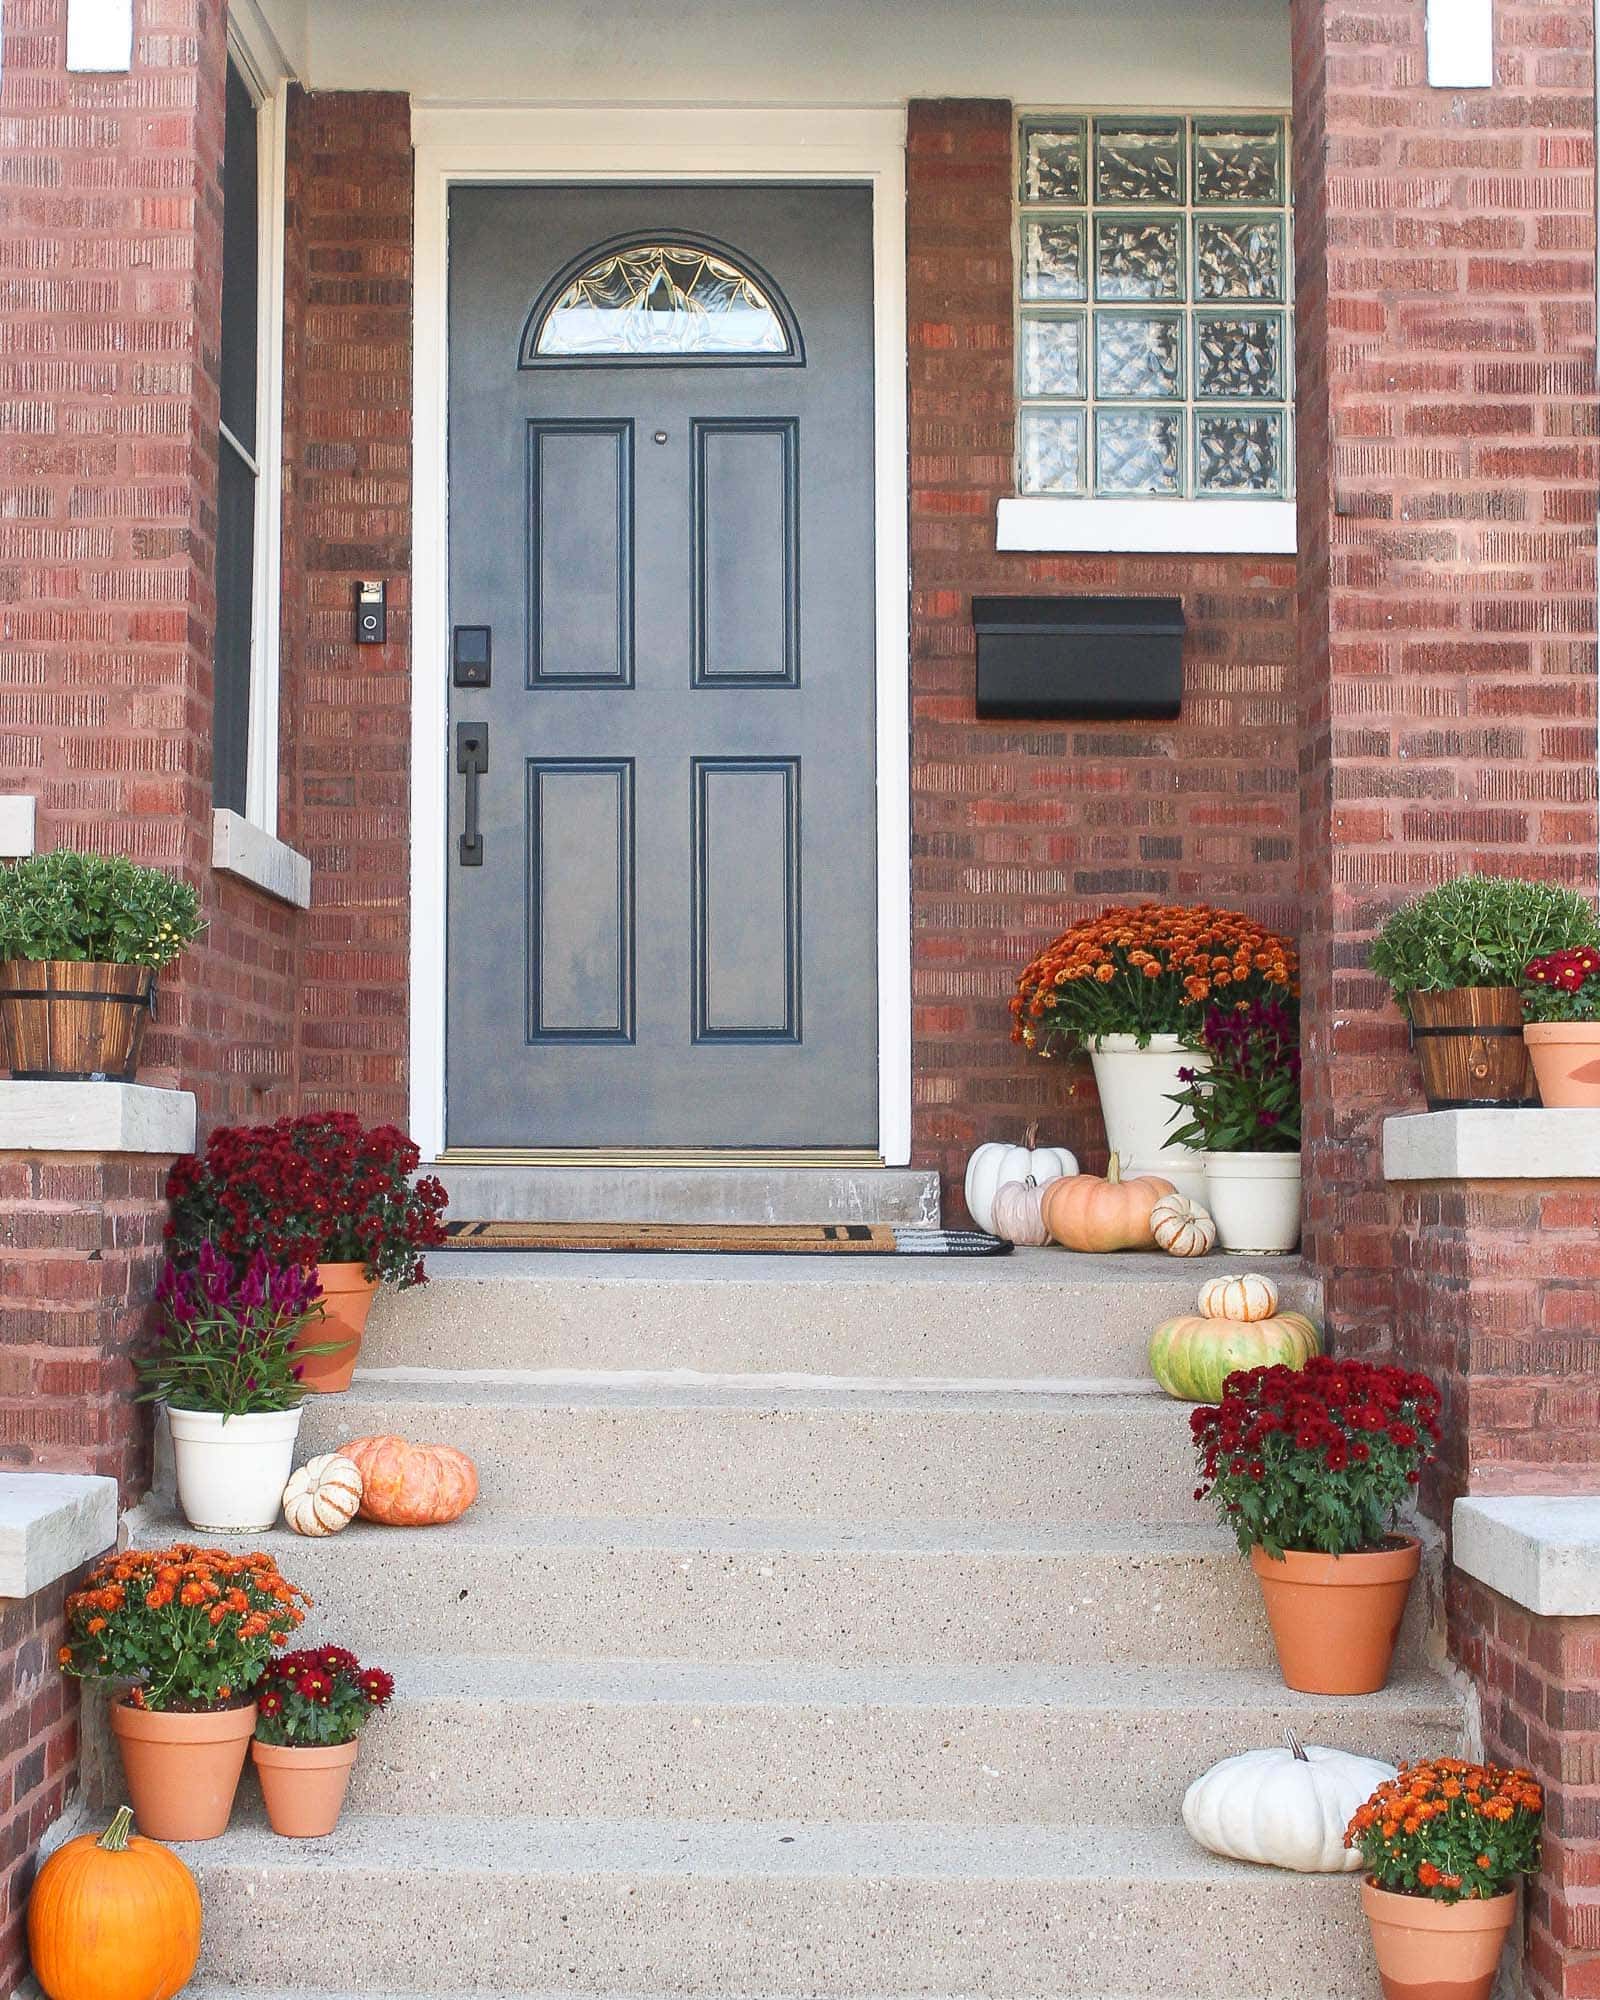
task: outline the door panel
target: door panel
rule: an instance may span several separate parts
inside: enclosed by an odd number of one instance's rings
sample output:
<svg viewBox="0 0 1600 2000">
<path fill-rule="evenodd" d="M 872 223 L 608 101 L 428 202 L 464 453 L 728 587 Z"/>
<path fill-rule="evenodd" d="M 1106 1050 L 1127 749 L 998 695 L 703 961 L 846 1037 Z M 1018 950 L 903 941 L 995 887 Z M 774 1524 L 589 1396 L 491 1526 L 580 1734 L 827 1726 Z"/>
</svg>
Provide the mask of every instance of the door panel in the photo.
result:
<svg viewBox="0 0 1600 2000">
<path fill-rule="evenodd" d="M 488 726 L 490 756 L 480 781 L 481 866 L 459 861 L 465 781 L 455 777 L 448 918 L 447 1135 L 456 1147 L 871 1147 L 877 1138 L 871 214 L 864 188 L 699 185 L 456 189 L 451 204 L 450 521 L 451 622 L 493 627 L 493 685 L 451 690 L 451 726 Z M 705 268 L 676 251 L 657 269 L 626 251 L 567 312 L 562 339 L 591 351 L 540 359 L 529 307 L 595 246 L 650 242 L 710 245 Z M 686 284 L 729 311 L 709 341 L 687 319 L 668 324 L 691 348 L 657 360 L 659 326 L 630 321 L 630 351 L 595 353 L 643 268 L 652 309 L 680 313 Z M 746 324 L 769 351 L 728 355 Z M 753 312 L 740 267 L 773 309 Z"/>
</svg>

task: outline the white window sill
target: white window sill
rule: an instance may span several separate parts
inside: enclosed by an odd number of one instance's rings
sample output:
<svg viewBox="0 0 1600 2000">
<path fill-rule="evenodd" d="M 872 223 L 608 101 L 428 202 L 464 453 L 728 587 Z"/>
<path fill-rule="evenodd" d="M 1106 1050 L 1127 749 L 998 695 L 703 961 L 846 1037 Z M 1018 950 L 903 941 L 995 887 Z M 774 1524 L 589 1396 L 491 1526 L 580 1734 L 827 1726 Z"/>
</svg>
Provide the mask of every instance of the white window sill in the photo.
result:
<svg viewBox="0 0 1600 2000">
<path fill-rule="evenodd" d="M 32 855 L 35 850 L 35 829 L 36 801 L 31 795 L 9 794 L 0 796 L 0 860 L 17 859 Z"/>
<path fill-rule="evenodd" d="M 1296 507 L 1294 501 L 1077 500 L 1019 496 L 999 501 L 996 546 L 1000 552 L 1060 552 L 1162 554 L 1294 555 L 1296 551 Z"/>
<path fill-rule="evenodd" d="M 212 864 L 216 872 L 231 875 L 294 907 L 309 908 L 311 901 L 311 863 L 307 857 L 231 810 L 219 808 L 214 810 Z"/>
<path fill-rule="evenodd" d="M 1454 1503 L 1452 1526 L 1452 1560 L 1456 1568 L 1539 1617 L 1600 1615 L 1600 1496 L 1520 1496 L 1464 1497 Z"/>
<path fill-rule="evenodd" d="M 0 1599 L 25 1599 L 113 1546 L 117 1540 L 117 1482 L 110 1477 L 25 1471 L 0 1473 Z"/>
<path fill-rule="evenodd" d="M 1388 1117 L 1383 1125 L 1383 1170 L 1388 1181 L 1515 1179 L 1539 1180 L 1600 1179 L 1600 1110 L 1486 1107 Z"/>
<path fill-rule="evenodd" d="M 194 1150 L 197 1104 L 192 1093 L 117 1082 L 0 1080 L 0 1152 L 180 1155 Z"/>
</svg>

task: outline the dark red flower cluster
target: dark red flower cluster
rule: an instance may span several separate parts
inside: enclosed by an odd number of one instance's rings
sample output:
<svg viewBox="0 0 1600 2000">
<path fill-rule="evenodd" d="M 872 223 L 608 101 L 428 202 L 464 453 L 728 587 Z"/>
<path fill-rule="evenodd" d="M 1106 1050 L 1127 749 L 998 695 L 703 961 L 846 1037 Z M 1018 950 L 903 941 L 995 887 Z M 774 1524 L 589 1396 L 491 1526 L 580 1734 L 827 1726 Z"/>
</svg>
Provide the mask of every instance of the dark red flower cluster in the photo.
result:
<svg viewBox="0 0 1600 2000">
<path fill-rule="evenodd" d="M 1524 981 L 1530 985 L 1549 986 L 1569 992 L 1577 992 L 1588 978 L 1600 972 L 1600 955 L 1586 947 L 1558 951 L 1532 960 L 1525 969 Z"/>
<path fill-rule="evenodd" d="M 372 1713 L 386 1706 L 394 1694 L 394 1678 L 382 1668 L 363 1668 L 355 1655 L 345 1648 L 330 1645 L 285 1653 L 271 1662 L 266 1683 L 258 1699 L 257 1735 L 267 1742 L 292 1745 L 333 1744 L 351 1741 Z"/>
<path fill-rule="evenodd" d="M 1281 1366 L 1236 1372 L 1226 1379 L 1221 1404 L 1195 1408 L 1190 1419 L 1201 1477 L 1195 1498 L 1212 1493 L 1244 1547 L 1307 1548 L 1342 1554 L 1381 1542 L 1408 1487 L 1414 1487 L 1439 1438 L 1440 1393 L 1427 1377 L 1398 1367 L 1318 1356 L 1298 1371 Z"/>
<path fill-rule="evenodd" d="M 260 1252 L 280 1263 L 360 1262 L 371 1275 L 402 1285 L 426 1281 L 421 1253 L 445 1242 L 440 1216 L 448 1200 L 442 1184 L 432 1175 L 412 1180 L 421 1159 L 415 1144 L 395 1126 L 365 1128 L 351 1113 L 327 1112 L 282 1119 L 271 1124 L 221 1128 L 211 1134 L 204 1154 L 178 1160 L 168 1176 L 167 1193 L 173 1212 L 166 1231 L 179 1253 L 194 1256 L 207 1241 L 241 1266 Z"/>
<path fill-rule="evenodd" d="M 1534 958 L 1523 971 L 1522 996 L 1525 1018 L 1532 1022 L 1590 1022 L 1600 1019 L 1600 952 L 1588 946 L 1578 946 Z"/>
</svg>

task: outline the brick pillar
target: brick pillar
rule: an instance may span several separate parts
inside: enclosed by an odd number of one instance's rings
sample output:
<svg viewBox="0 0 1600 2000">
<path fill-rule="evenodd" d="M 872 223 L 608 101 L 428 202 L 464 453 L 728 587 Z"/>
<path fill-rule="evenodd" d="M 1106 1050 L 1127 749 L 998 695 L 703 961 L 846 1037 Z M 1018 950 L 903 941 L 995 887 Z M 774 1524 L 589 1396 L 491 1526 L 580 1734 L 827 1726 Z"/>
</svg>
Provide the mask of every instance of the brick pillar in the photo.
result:
<svg viewBox="0 0 1600 2000">
<path fill-rule="evenodd" d="M 1470 865 L 1595 888 L 1594 85 L 1591 0 L 1496 1 L 1497 82 L 1487 91 L 1432 90 L 1425 81 L 1423 0 L 1294 0 L 1301 703 L 1301 881 L 1305 912 L 1307 1246 L 1327 1280 L 1330 1317 L 1345 1344 L 1378 1350 L 1391 1342 L 1395 1206 L 1384 1189 L 1377 1152 L 1381 1116 L 1421 1103 L 1403 1024 L 1364 960 L 1371 934 L 1395 902 Z"/>
</svg>

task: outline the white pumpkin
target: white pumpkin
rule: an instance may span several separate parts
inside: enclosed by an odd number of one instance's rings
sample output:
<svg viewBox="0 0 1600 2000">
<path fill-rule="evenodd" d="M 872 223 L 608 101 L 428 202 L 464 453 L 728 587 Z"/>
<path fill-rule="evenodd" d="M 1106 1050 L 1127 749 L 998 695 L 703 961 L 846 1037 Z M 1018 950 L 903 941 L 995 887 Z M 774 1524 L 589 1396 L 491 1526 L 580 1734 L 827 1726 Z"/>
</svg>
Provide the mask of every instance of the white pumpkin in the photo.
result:
<svg viewBox="0 0 1600 2000">
<path fill-rule="evenodd" d="M 1357 1872 L 1363 1863 L 1359 1850 L 1344 1847 L 1344 1835 L 1350 1819 L 1381 1783 L 1397 1775 L 1394 1767 L 1381 1761 L 1313 1745 L 1301 1746 L 1291 1732 L 1286 1747 L 1251 1751 L 1224 1759 L 1191 1783 L 1182 1806 L 1184 1824 L 1197 1843 L 1215 1854 L 1304 1873 Z"/>
<path fill-rule="evenodd" d="M 338 1533 L 354 1518 L 362 1499 L 363 1483 L 360 1471 L 353 1461 L 334 1452 L 310 1459 L 292 1474 L 282 1498 L 283 1511 L 289 1527 L 300 1536 L 319 1537 Z"/>
<path fill-rule="evenodd" d="M 1163 1196 L 1154 1206 L 1150 1219 L 1152 1234 L 1158 1247 L 1169 1255 L 1180 1257 L 1205 1255 L 1215 1246 L 1217 1227 L 1211 1215 L 1201 1204 L 1178 1192 Z"/>
<path fill-rule="evenodd" d="M 1004 1183 L 995 1193 L 992 1203 L 992 1233 L 1004 1240 L 1020 1247 L 1042 1247 L 1049 1242 L 1049 1233 L 1043 1220 L 1041 1203 L 1043 1188 L 1030 1176 L 1026 1181 Z"/>
<path fill-rule="evenodd" d="M 1273 1317 L 1277 1312 L 1279 1301 L 1278 1287 L 1270 1277 L 1257 1273 L 1219 1276 L 1211 1279 L 1202 1286 L 1199 1296 L 1199 1310 L 1205 1318 L 1252 1322 Z"/>
<path fill-rule="evenodd" d="M 964 1185 L 966 1205 L 978 1229 L 993 1233 L 993 1200 L 1000 1187 L 1011 1182 L 1026 1182 L 1030 1177 L 1041 1187 L 1051 1181 L 1078 1173 L 1077 1157 L 1067 1148 L 1035 1147 L 1037 1124 L 1028 1125 L 1022 1146 L 991 1142 L 977 1148 L 968 1161 Z"/>
</svg>

